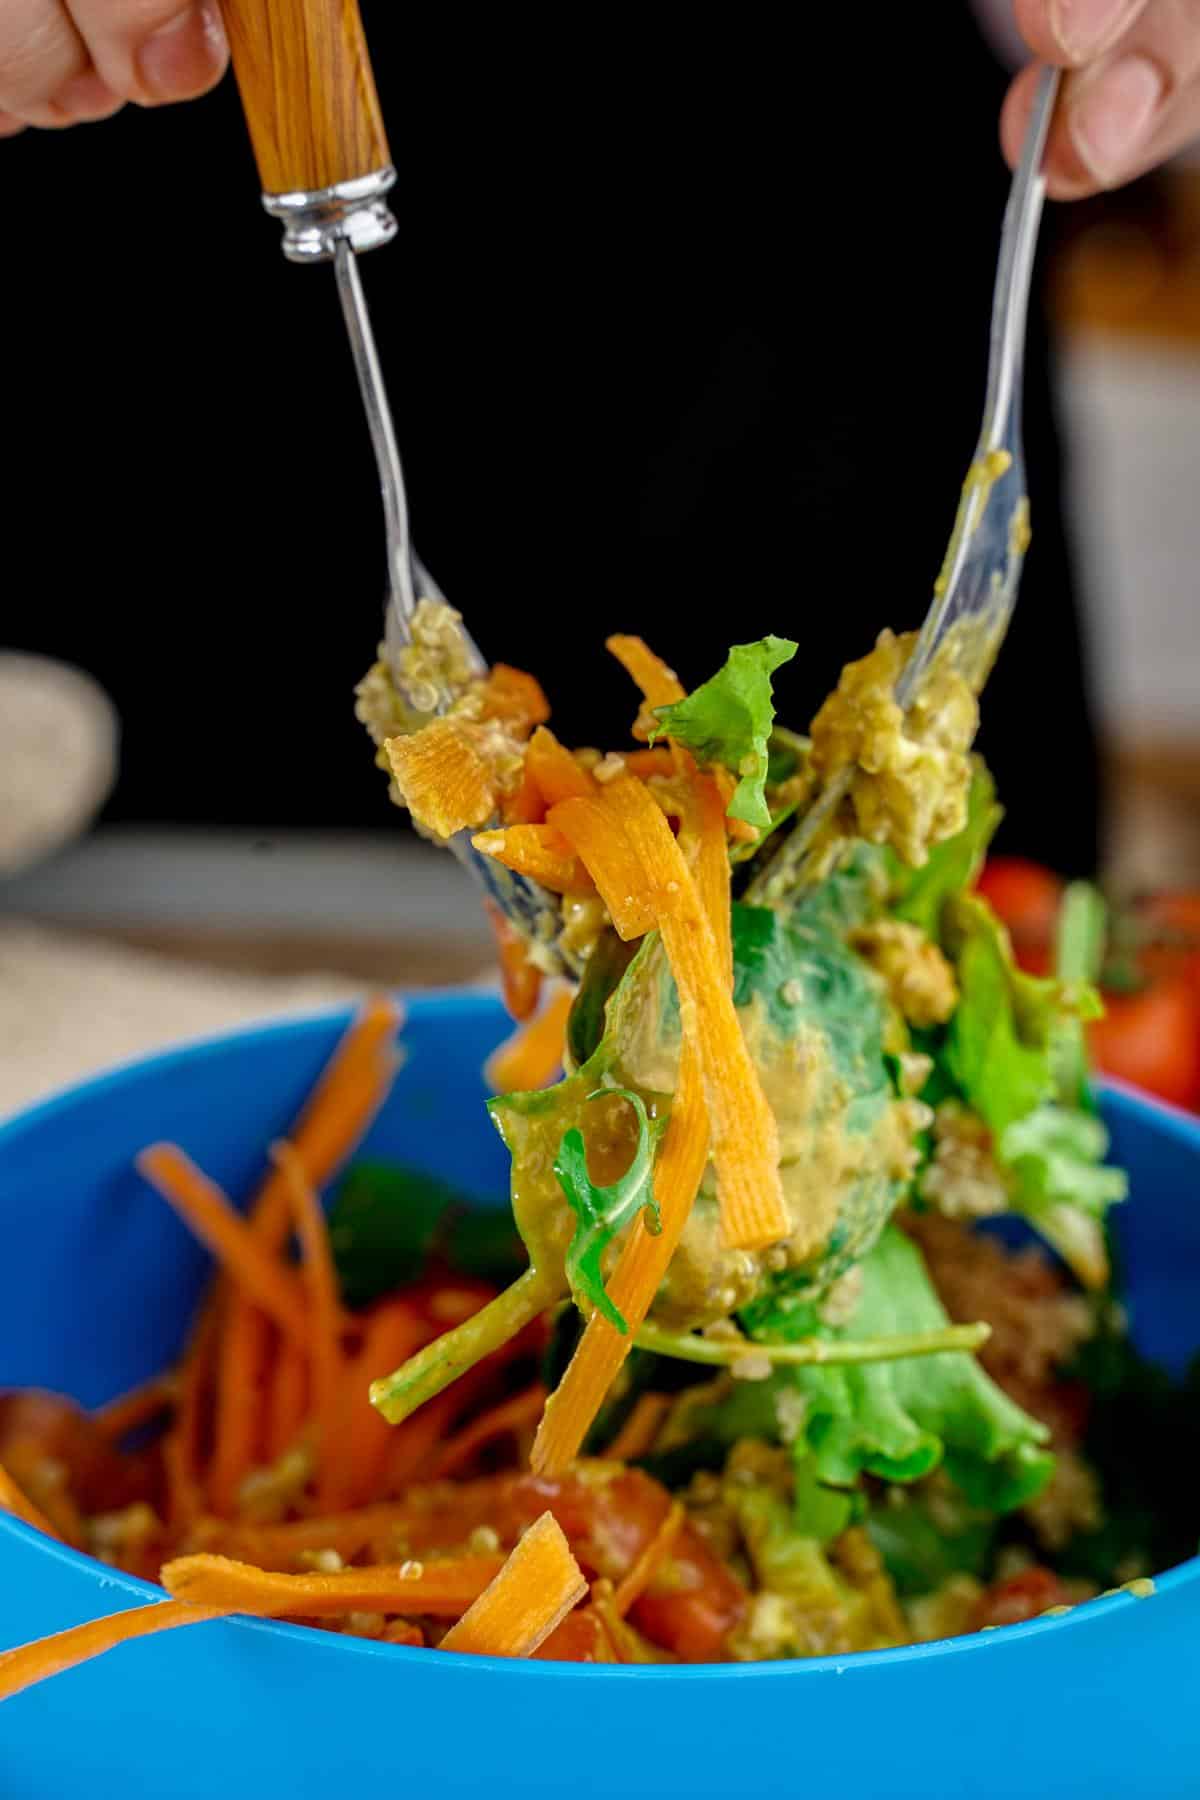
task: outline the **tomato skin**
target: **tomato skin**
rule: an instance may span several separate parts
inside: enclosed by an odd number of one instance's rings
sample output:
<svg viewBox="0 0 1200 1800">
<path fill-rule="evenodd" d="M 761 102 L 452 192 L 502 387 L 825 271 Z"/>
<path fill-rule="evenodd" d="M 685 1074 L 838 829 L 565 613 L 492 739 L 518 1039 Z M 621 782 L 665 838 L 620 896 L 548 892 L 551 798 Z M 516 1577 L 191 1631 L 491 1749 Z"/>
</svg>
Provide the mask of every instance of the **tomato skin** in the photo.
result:
<svg viewBox="0 0 1200 1800">
<path fill-rule="evenodd" d="M 1069 1603 L 1066 1591 L 1053 1571 L 1037 1565 L 990 1586 L 979 1600 L 972 1618 L 972 1629 L 1023 1623 L 1038 1616 L 1052 1607 Z"/>
<path fill-rule="evenodd" d="M 1012 857 L 996 857 L 987 862 L 977 882 L 977 891 L 1008 928 L 1017 964 L 1031 974 L 1045 975 L 1051 972 L 1054 939 L 1064 885 L 1052 872 L 1029 860 Z"/>
<path fill-rule="evenodd" d="M 1092 1058 L 1102 1071 L 1137 1086 L 1174 1105 L 1193 1110 L 1200 1106 L 1200 991 L 1181 978 L 1156 981 L 1134 994 L 1105 993 L 1105 1017 L 1088 1024 L 1088 1037 Z"/>
<path fill-rule="evenodd" d="M 1184 891 L 1150 896 L 1140 901 L 1133 913 L 1142 941 L 1137 957 L 1138 965 L 1148 979 L 1181 978 L 1200 996 L 1200 893 Z"/>
<path fill-rule="evenodd" d="M 556 1516 L 586 1577 L 620 1582 L 654 1538 L 673 1505 L 669 1491 L 642 1471 L 614 1463 L 584 1461 L 561 1479 L 521 1473 L 408 1491 L 414 1509 L 403 1533 L 408 1554 L 460 1549 L 474 1529 L 485 1525 L 494 1529 L 506 1549 L 547 1509 Z M 747 1610 L 749 1595 L 732 1571 L 718 1559 L 690 1523 L 683 1524 L 657 1576 L 630 1610 L 630 1622 L 651 1642 L 690 1663 L 726 1660 L 727 1639 Z"/>
</svg>

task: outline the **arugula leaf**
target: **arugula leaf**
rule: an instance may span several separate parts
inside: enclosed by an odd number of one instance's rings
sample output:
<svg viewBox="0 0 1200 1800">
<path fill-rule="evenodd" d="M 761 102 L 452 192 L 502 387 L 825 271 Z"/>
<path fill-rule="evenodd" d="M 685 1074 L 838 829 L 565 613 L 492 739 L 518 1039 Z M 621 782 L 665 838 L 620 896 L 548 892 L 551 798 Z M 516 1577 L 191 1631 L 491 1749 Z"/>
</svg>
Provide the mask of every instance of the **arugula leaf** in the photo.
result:
<svg viewBox="0 0 1200 1800">
<path fill-rule="evenodd" d="M 599 1187 L 590 1179 L 584 1135 L 576 1126 L 564 1132 L 554 1164 L 554 1174 L 578 1222 L 565 1259 L 567 1277 L 577 1302 L 588 1299 L 618 1331 L 627 1334 L 629 1326 L 605 1290 L 601 1265 L 603 1254 L 617 1233 L 645 1209 L 650 1230 L 657 1235 L 662 1225 L 652 1186 L 655 1148 L 662 1121 L 650 1125 L 642 1098 L 630 1089 L 601 1089 L 587 1097 L 591 1100 L 619 1095 L 633 1107 L 638 1119 L 638 1142 L 627 1172 L 609 1187 Z"/>
<path fill-rule="evenodd" d="M 343 1299 L 350 1308 L 362 1307 L 398 1286 L 416 1279 L 424 1268 L 436 1238 L 448 1215 L 463 1204 L 460 1196 L 434 1178 L 406 1167 L 364 1162 L 353 1165 L 342 1182 L 329 1213 L 329 1235 Z"/>
<path fill-rule="evenodd" d="M 793 641 L 770 636 L 753 643 L 733 647 L 722 670 L 679 703 L 654 709 L 660 722 L 651 739 L 666 735 L 695 752 L 701 763 L 720 763 L 740 778 L 728 808 L 728 815 L 765 830 L 772 823 L 765 797 L 774 709 L 770 675 L 794 656 L 799 646 Z"/>
<path fill-rule="evenodd" d="M 987 847 L 1003 816 L 1003 810 L 996 802 L 994 779 L 980 758 L 974 758 L 966 825 L 957 835 L 932 847 L 923 866 L 912 869 L 889 851 L 889 859 L 893 874 L 893 916 L 919 926 L 937 942 L 943 905 L 947 900 L 971 887 L 981 867 Z"/>
<path fill-rule="evenodd" d="M 329 1213 L 330 1240 L 343 1299 L 348 1308 L 357 1309 L 417 1278 L 433 1255 L 443 1258 L 456 1272 L 504 1283 L 526 1266 L 522 1246 L 508 1209 L 476 1208 L 451 1188 L 428 1174 L 399 1165 L 366 1162 L 353 1165 L 343 1180 Z"/>
</svg>

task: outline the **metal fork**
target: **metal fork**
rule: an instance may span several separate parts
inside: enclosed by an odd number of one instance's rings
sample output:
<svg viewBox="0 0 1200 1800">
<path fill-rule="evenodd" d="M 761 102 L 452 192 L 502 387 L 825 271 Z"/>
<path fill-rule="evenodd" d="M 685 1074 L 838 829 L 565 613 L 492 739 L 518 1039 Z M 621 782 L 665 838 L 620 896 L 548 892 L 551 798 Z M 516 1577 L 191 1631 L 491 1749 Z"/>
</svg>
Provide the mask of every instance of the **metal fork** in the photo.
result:
<svg viewBox="0 0 1200 1800">
<path fill-rule="evenodd" d="M 411 642 L 411 622 L 418 599 L 444 600 L 443 594 L 415 553 L 410 538 L 407 498 L 397 440 L 354 250 L 344 237 L 337 243 L 333 259 L 338 290 L 379 472 L 386 526 L 389 590 L 385 606 L 384 656 L 394 666 L 399 652 Z M 450 840 L 451 851 L 522 934 L 539 945 L 539 960 L 559 971 L 578 972 L 547 934 L 547 923 L 556 917 L 557 900 L 539 885 L 473 849 L 467 830 Z M 488 665 L 472 638 L 465 634 L 476 673 L 485 674 Z"/>
<path fill-rule="evenodd" d="M 1021 402 L 1028 303 L 1034 257 L 1045 192 L 1041 163 L 1061 77 L 1058 69 L 1042 69 L 1022 150 L 1004 216 L 992 311 L 988 381 L 981 429 L 933 599 L 912 652 L 896 684 L 895 697 L 906 712 L 918 696 L 934 659 L 944 644 L 959 671 L 979 693 L 989 673 L 1012 615 L 1028 538 L 1028 510 L 1021 428 Z M 772 900 L 807 877 L 811 847 L 844 798 L 852 779 L 849 769 L 825 788 L 786 843 L 752 885 L 747 898 Z"/>
</svg>

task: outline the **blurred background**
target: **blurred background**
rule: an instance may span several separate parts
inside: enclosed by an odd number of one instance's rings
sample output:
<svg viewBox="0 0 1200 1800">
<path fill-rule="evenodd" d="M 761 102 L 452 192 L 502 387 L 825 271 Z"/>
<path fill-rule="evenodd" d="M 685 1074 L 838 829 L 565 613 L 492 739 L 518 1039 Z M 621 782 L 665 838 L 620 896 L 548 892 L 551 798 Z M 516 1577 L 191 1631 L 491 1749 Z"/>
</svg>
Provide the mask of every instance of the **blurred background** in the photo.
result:
<svg viewBox="0 0 1200 1800">
<path fill-rule="evenodd" d="M 849 22 L 816 26 L 802 70 L 760 29 L 639 27 L 635 41 L 576 21 L 549 47 L 539 27 L 471 21 L 469 56 L 454 16 L 398 20 L 389 0 L 363 0 L 399 181 L 400 241 L 363 263 L 425 559 L 490 653 L 539 673 L 569 741 L 624 737 L 633 703 L 600 647 L 609 630 L 639 630 L 693 683 L 714 672 L 729 644 L 777 630 L 803 645 L 778 687 L 781 716 L 802 727 L 847 659 L 865 652 L 881 627 L 918 624 L 942 555 L 982 406 L 990 289 L 1007 180 L 995 124 L 1013 53 L 1003 3 L 946 4 L 918 22 L 887 8 L 869 67 L 858 64 Z M 0 1112 L 94 1066 L 180 1035 L 354 991 L 367 981 L 426 984 L 486 978 L 490 942 L 472 891 L 391 809 L 351 699 L 380 633 L 384 551 L 376 479 L 329 271 L 290 268 L 262 211 L 235 91 L 230 81 L 200 104 L 0 144 L 13 262 L 3 293 L 6 528 L 0 654 Z M 1200 452 L 1200 163 L 1184 160 L 1116 196 L 1048 212 L 1032 340 L 1026 428 L 1035 537 L 1016 623 L 987 696 L 983 739 L 1008 809 L 1002 847 L 1124 888 L 1200 884 L 1199 511 L 1192 477 Z M 548 52 L 570 79 L 545 80 Z"/>
</svg>

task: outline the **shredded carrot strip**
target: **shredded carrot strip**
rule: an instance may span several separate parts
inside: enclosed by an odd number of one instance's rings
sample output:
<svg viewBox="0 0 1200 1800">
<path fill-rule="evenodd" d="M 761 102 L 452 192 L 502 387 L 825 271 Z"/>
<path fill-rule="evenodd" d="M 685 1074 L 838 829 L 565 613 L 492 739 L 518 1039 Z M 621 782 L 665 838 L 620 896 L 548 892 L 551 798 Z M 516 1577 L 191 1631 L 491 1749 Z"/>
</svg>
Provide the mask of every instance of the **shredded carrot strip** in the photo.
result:
<svg viewBox="0 0 1200 1800">
<path fill-rule="evenodd" d="M 683 1507 L 678 1500 L 672 1502 L 655 1534 L 615 1590 L 614 1607 L 618 1616 L 623 1618 L 650 1585 L 669 1554 L 686 1519 Z"/>
<path fill-rule="evenodd" d="M 580 860 L 562 834 L 548 823 L 516 825 L 480 832 L 473 836 L 472 845 L 479 852 L 490 856 L 508 868 L 559 894 L 582 894 L 592 890 L 593 885 Z"/>
<path fill-rule="evenodd" d="M 599 789 L 594 795 L 567 799 L 551 807 L 547 820 L 570 842 L 593 879 L 621 939 L 628 941 L 643 935 L 656 923 L 652 898 L 646 891 L 646 873 L 622 832 L 614 831 L 612 815 L 599 797 Z"/>
<path fill-rule="evenodd" d="M 647 1392 L 640 1395 L 624 1424 L 604 1452 L 605 1459 L 629 1463 L 646 1454 L 652 1447 L 660 1427 L 671 1406 L 671 1398 L 664 1394 Z"/>
<path fill-rule="evenodd" d="M 547 808 L 569 798 L 584 797 L 596 793 L 596 784 L 574 755 L 547 728 L 539 727 L 534 733 L 527 748 L 525 762 L 526 775 L 537 785 Z"/>
<path fill-rule="evenodd" d="M 271 1324 L 261 1309 L 234 1296 L 216 1351 L 216 1400 L 214 1420 L 214 1445 L 208 1473 L 209 1505 L 218 1516 L 231 1517 L 236 1511 L 241 1483 L 264 1449 L 264 1422 L 267 1363 Z"/>
<path fill-rule="evenodd" d="M 655 1192 L 663 1222 L 659 1236 L 651 1236 L 640 1217 L 625 1243 L 607 1290 L 631 1329 L 625 1337 L 598 1313 L 592 1315 L 565 1375 L 549 1402 L 534 1446 L 532 1464 L 537 1473 L 561 1474 L 577 1455 L 663 1279 L 691 1211 L 708 1159 L 710 1127 L 698 1045 L 685 1034 L 669 1125 L 655 1172 Z M 719 793 L 709 779 L 695 774 L 692 826 L 696 834 L 697 887 L 701 909 L 711 924 L 711 939 L 721 974 L 709 970 L 715 992 L 730 993 L 732 978 L 729 877 Z M 653 802 L 646 796 L 662 834 L 668 839 L 676 866 L 687 874 L 685 860 Z M 734 1013 L 733 1024 L 740 1045 L 741 1033 Z"/>
<path fill-rule="evenodd" d="M 341 1336 L 342 1318 L 339 1290 L 324 1214 L 317 1196 L 307 1179 L 303 1164 L 293 1145 L 282 1140 L 271 1147 L 272 1159 L 288 1180 L 311 1306 L 312 1324 L 309 1344 L 318 1435 L 317 1503 L 327 1506 L 334 1486 L 334 1468 L 342 1370 Z"/>
<path fill-rule="evenodd" d="M 541 991 L 543 973 L 530 961 L 526 941 L 492 900 L 486 899 L 484 906 L 496 942 L 504 1003 L 511 1017 L 518 1022 L 528 1019 L 536 1010 Z"/>
<path fill-rule="evenodd" d="M 463 829 L 481 827 L 498 809 L 498 789 L 495 775 L 482 748 L 483 726 L 457 717 L 438 718 L 411 735 L 386 739 L 384 747 L 398 790 L 414 819 L 441 838 L 450 838 Z"/>
<path fill-rule="evenodd" d="M 520 733 L 543 723 L 550 717 L 550 706 L 538 681 L 530 674 L 501 662 L 492 666 L 483 685 L 483 701 L 482 718 L 505 721 Z"/>
<path fill-rule="evenodd" d="M 158 1417 L 172 1405 L 175 1395 L 174 1377 L 159 1375 L 96 1409 L 92 1416 L 98 1428 L 109 1441 L 115 1444 Z"/>
<path fill-rule="evenodd" d="M 373 995 L 352 1021 L 318 1082 L 287 1135 L 301 1157 L 312 1185 L 320 1191 L 353 1150 L 385 1098 L 395 1071 L 392 1046 L 402 1018 L 398 1005 L 387 995 Z M 288 1186 L 281 1172 L 271 1167 L 264 1178 L 251 1209 L 253 1218 L 265 1213 L 262 1224 L 265 1239 L 282 1242 L 290 1228 L 291 1212 Z"/>
<path fill-rule="evenodd" d="M 398 1427 L 390 1428 L 392 1439 L 385 1461 L 382 1488 L 386 1494 L 400 1493 L 419 1476 L 423 1475 L 429 1460 L 467 1403 L 464 1393 L 464 1384 L 471 1380 L 473 1371 L 428 1401 Z"/>
<path fill-rule="evenodd" d="M 294 1445 L 306 1417 L 309 1397 L 309 1371 L 307 1354 L 291 1339 L 284 1337 L 278 1342 L 267 1398 L 265 1433 L 265 1453 L 268 1464 L 273 1464 Z"/>
<path fill-rule="evenodd" d="M 627 772 L 644 779 L 654 776 L 669 777 L 676 773 L 676 762 L 671 750 L 666 745 L 620 752 Z"/>
<path fill-rule="evenodd" d="M 536 1017 L 528 1021 L 492 1055 L 486 1066 L 487 1079 L 497 1093 L 537 1090 L 550 1082 L 562 1066 L 567 1022 L 574 996 L 572 989 L 560 985 L 552 993 Z"/>
<path fill-rule="evenodd" d="M 778 1131 L 733 1006 L 728 959 L 707 915 L 689 866 L 663 815 L 646 788 L 634 778 L 621 775 L 607 785 L 601 802 L 624 832 L 644 867 L 659 910 L 658 925 L 679 993 L 684 1039 L 696 1043 L 711 1125 L 723 1246 L 735 1249 L 762 1249 L 791 1235 L 794 1228 L 783 1195 L 779 1166 Z"/>
<path fill-rule="evenodd" d="M 571 1552 L 567 1539 L 552 1513 L 546 1512 L 527 1530 L 491 1583 L 441 1641 L 443 1650 L 508 1657 L 530 1657 L 587 1593 L 587 1584 Z"/>
<path fill-rule="evenodd" d="M 169 1144 L 157 1144 L 141 1152 L 136 1159 L 138 1169 L 214 1253 L 234 1281 L 286 1331 L 303 1342 L 307 1337 L 306 1310 L 298 1280 L 268 1254 L 221 1190 L 205 1176 L 180 1148 Z"/>
<path fill-rule="evenodd" d="M 455 1618 L 486 1590 L 503 1565 L 499 1555 L 485 1554 L 320 1573 L 288 1574 L 270 1571 L 224 1557 L 200 1553 L 177 1558 L 163 1565 L 162 1582 L 173 1596 L 193 1603 L 262 1616 L 324 1617 L 354 1611 L 369 1611 Z"/>
<path fill-rule="evenodd" d="M 719 786 L 712 777 L 694 771 L 691 780 L 692 802 L 688 824 L 696 837 L 696 882 L 701 904 L 711 926 L 724 960 L 728 987 L 732 988 L 733 968 L 730 868 L 725 836 L 724 804 Z"/>
<path fill-rule="evenodd" d="M 196 1535 L 196 1543 L 261 1567 L 291 1570 L 300 1554 L 333 1548 L 346 1563 L 355 1559 L 370 1545 L 413 1519 L 412 1506 L 406 1502 L 392 1502 L 360 1507 L 331 1515 L 300 1519 L 281 1524 L 255 1525 L 238 1522 L 225 1525 L 209 1520 Z"/>
<path fill-rule="evenodd" d="M 174 1420 L 164 1439 L 163 1458 L 167 1489 L 167 1520 L 172 1529 L 185 1528 L 203 1511 L 203 1497 L 199 1475 L 204 1416 L 218 1348 L 222 1310 L 226 1300 L 219 1276 L 202 1308 L 177 1375 L 178 1389 Z"/>
<path fill-rule="evenodd" d="M 505 1400 L 477 1417 L 446 1442 L 432 1460 L 429 1471 L 430 1480 L 437 1480 L 455 1474 L 471 1461 L 480 1448 L 502 1436 L 519 1434 L 532 1426 L 539 1417 L 546 1400 L 546 1388 L 539 1382 L 535 1382 L 523 1391 Z"/>
<path fill-rule="evenodd" d="M 325 1486 L 325 1503 L 335 1509 L 364 1503 L 378 1494 L 394 1430 L 369 1402 L 370 1382 L 391 1372 L 431 1338 L 431 1328 L 409 1304 L 399 1299 L 381 1305 L 367 1320 L 363 1341 L 357 1355 L 347 1363 L 342 1380 L 335 1448 Z"/>
<path fill-rule="evenodd" d="M 634 736 L 645 740 L 658 722 L 654 717 L 654 708 L 677 703 L 685 698 L 685 691 L 674 672 L 639 637 L 619 634 L 606 639 L 606 648 L 617 658 L 643 694 L 644 703 L 634 727 Z"/>
<path fill-rule="evenodd" d="M 0 1654 L 0 1700 L 7 1699 L 29 1687 L 135 1639 L 178 1626 L 201 1623 L 224 1617 L 228 1609 L 169 1601 L 130 1609 L 109 1617 L 85 1623 Z"/>
<path fill-rule="evenodd" d="M 527 765 L 523 765 L 520 780 L 516 787 L 500 794 L 500 815 L 505 824 L 537 823 L 543 820 L 546 808 L 545 798 L 529 770 Z"/>
<path fill-rule="evenodd" d="M 50 1537 L 57 1539 L 60 1535 L 43 1512 L 26 1495 L 2 1464 L 0 1464 L 0 1507 Z"/>
</svg>

